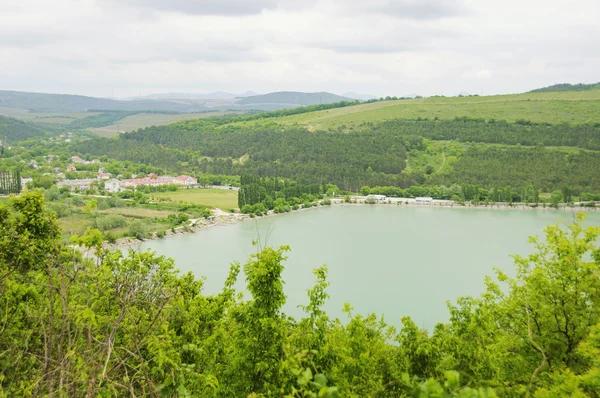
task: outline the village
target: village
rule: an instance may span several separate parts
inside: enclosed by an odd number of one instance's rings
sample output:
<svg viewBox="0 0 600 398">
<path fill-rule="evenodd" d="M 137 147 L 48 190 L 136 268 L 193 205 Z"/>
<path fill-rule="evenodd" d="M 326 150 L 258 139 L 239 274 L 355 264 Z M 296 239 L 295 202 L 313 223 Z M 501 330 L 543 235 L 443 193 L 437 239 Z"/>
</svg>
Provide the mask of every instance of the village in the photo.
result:
<svg viewBox="0 0 600 398">
<path fill-rule="evenodd" d="M 97 178 L 71 179 L 64 179 L 56 183 L 56 187 L 67 187 L 72 191 L 86 191 L 97 185 L 101 182 L 104 186 L 104 191 L 110 193 L 116 193 L 121 192 L 127 189 L 135 189 L 146 186 L 153 187 L 168 185 L 172 184 L 182 188 L 192 188 L 197 186 L 198 182 L 197 178 L 187 175 L 182 175 L 174 177 L 170 176 L 159 176 L 153 173 L 149 173 L 146 177 L 140 178 L 136 178 L 122 179 L 120 175 L 114 176 L 110 173 L 105 171 L 103 167 L 98 167 Z M 96 159 L 87 162 L 78 156 L 71 156 L 72 163 L 67 166 L 66 172 L 77 172 L 77 164 L 88 164 L 101 163 Z M 30 181 L 23 179 L 21 183 L 25 184 Z M 64 174 L 58 173 L 58 176 L 64 178 Z"/>
</svg>

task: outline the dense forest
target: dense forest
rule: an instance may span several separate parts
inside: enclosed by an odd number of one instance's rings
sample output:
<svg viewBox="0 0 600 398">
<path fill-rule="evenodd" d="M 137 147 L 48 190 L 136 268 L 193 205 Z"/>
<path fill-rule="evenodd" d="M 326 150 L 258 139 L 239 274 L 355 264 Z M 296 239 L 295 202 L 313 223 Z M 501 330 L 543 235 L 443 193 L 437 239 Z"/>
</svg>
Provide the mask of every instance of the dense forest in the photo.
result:
<svg viewBox="0 0 600 398">
<path fill-rule="evenodd" d="M 199 172 L 230 175 L 252 174 L 265 177 L 281 177 L 319 184 L 324 181 L 354 192 L 363 186 L 393 186 L 404 188 L 416 185 L 431 185 L 474 184 L 482 188 L 510 187 L 519 190 L 529 185 L 544 192 L 550 192 L 568 186 L 579 192 L 600 192 L 600 182 L 595 172 L 600 162 L 600 125 L 555 125 L 464 118 L 452 120 L 395 120 L 379 123 L 366 123 L 353 130 L 321 131 L 313 132 L 297 127 L 253 127 L 232 125 L 220 126 L 221 120 L 189 121 L 166 126 L 148 128 L 125 134 L 116 139 L 97 139 L 78 144 L 73 148 L 78 152 L 150 164 L 157 167 L 180 164 Z M 447 155 L 453 160 L 439 173 L 432 166 L 407 169 L 408 158 L 428 155 L 427 140 L 444 143 L 461 142 L 461 150 L 448 150 Z"/>
<path fill-rule="evenodd" d="M 441 184 L 475 184 L 485 187 L 501 186 L 522 187 L 532 185 L 544 192 L 548 192 L 568 186 L 578 192 L 583 192 L 587 191 L 600 192 L 600 177 L 596 171 L 600 169 L 600 153 L 581 150 L 569 152 L 555 150 L 542 147 L 529 148 L 519 147 L 499 147 L 479 145 L 472 145 L 464 153 L 460 160 L 454 164 L 452 172 L 446 175 L 437 175 L 432 177 L 432 181 Z"/>
<path fill-rule="evenodd" d="M 479 297 L 464 297 L 448 305 L 450 318 L 430 331 L 420 329 L 409 317 L 403 317 L 401 329 L 392 328 L 376 315 L 355 314 L 350 304 L 345 306 L 346 320 L 332 319 L 321 309 L 328 298 L 327 266 L 315 269 L 316 284 L 308 292 L 303 318 L 294 319 L 281 312 L 286 299 L 282 276 L 288 248 L 259 247 L 244 265 L 233 263 L 221 293 L 209 295 L 202 292 L 203 280 L 177 272 L 172 260 L 146 252 L 123 253 L 101 249 L 102 233 L 92 229 L 72 241 L 96 254 L 87 258 L 62 243 L 54 213 L 47 213 L 41 192 L 31 191 L 10 199 L 9 207 L 0 204 L 0 394 L 10 396 L 89 396 L 318 397 L 556 397 L 571 396 L 596 398 L 600 396 L 600 249 L 595 243 L 600 233 L 597 227 L 582 228 L 581 219 L 568 227 L 549 226 L 544 243 L 535 241 L 535 253 L 526 258 L 515 256 L 516 277 L 500 273 L 486 281 L 486 291 Z M 242 299 L 232 286 L 243 276 L 249 295 Z"/>
<path fill-rule="evenodd" d="M 29 123 L 12 118 L 0 115 L 0 142 L 10 144 L 36 137 L 40 137 L 46 135 L 43 129 L 30 123 Z"/>
</svg>

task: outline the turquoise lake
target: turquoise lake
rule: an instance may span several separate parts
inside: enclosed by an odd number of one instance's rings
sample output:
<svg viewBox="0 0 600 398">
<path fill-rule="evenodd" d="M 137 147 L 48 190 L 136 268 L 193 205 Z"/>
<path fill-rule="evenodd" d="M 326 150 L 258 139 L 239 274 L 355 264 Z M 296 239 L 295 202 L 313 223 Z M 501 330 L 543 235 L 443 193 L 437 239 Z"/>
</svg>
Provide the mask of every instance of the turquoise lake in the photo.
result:
<svg viewBox="0 0 600 398">
<path fill-rule="evenodd" d="M 566 211 L 534 210 L 530 211 L 508 210 L 400 207 L 380 205 L 376 206 L 340 205 L 212 227 L 193 234 L 186 234 L 143 243 L 140 248 L 149 248 L 160 254 L 174 258 L 178 269 L 192 272 L 199 277 L 206 277 L 205 293 L 220 292 L 232 261 L 244 263 L 257 248 L 251 242 L 259 237 L 262 243 L 271 246 L 287 245 L 291 247 L 283 274 L 288 299 L 283 311 L 292 316 L 302 316 L 298 305 L 308 304 L 307 291 L 314 283 L 313 269 L 327 263 L 330 298 L 325 307 L 330 316 L 345 319 L 342 309 L 345 302 L 349 302 L 355 313 L 383 315 L 388 324 L 399 325 L 401 316 L 409 315 L 420 326 L 431 330 L 435 323 L 448 320 L 447 300 L 453 301 L 463 295 L 477 295 L 484 291 L 484 276 L 493 274 L 493 266 L 514 275 L 511 253 L 525 255 L 533 251 L 527 236 L 536 235 L 542 237 L 546 226 L 557 222 L 570 223 L 575 213 Z M 600 212 L 591 212 L 586 220 L 586 224 L 600 225 Z M 241 272 L 237 287 L 244 292 L 244 276 Z"/>
</svg>

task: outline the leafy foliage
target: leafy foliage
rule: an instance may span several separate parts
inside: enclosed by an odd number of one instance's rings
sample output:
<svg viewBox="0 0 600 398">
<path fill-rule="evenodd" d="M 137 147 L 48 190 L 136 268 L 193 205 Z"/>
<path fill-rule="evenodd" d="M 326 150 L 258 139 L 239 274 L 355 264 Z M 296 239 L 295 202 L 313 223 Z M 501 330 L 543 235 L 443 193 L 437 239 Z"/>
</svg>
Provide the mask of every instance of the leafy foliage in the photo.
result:
<svg viewBox="0 0 600 398">
<path fill-rule="evenodd" d="M 308 301 L 301 319 L 288 318 L 281 309 L 286 300 L 282 275 L 288 247 L 258 249 L 243 266 L 234 262 L 221 293 L 208 295 L 202 293 L 202 281 L 176 271 L 172 260 L 147 252 L 112 252 L 101 248 L 102 233 L 92 229 L 72 242 L 95 255 L 87 257 L 60 243 L 60 232 L 54 215 L 46 210 L 41 192 L 31 191 L 9 199 L 10 207 L 0 207 L 0 394 L 10 396 L 176 396 L 397 397 L 557 397 L 561 396 L 598 397 L 600 374 L 600 250 L 596 244 L 600 228 L 581 226 L 582 217 L 568 227 L 552 226 L 547 229 L 545 241 L 531 240 L 537 250 L 528 257 L 515 257 L 517 272 L 514 279 L 498 271 L 496 279 L 488 278 L 485 293 L 476 298 L 464 297 L 449 305 L 450 321 L 437 325 L 431 334 L 418 328 L 410 318 L 403 318 L 400 331 L 388 325 L 374 315 L 353 315 L 351 306 L 346 304 L 347 321 L 329 318 L 322 308 L 328 297 L 327 267 L 315 269 L 316 285 L 308 291 Z M 245 299 L 233 289 L 241 270 L 244 274 L 249 297 Z"/>
</svg>

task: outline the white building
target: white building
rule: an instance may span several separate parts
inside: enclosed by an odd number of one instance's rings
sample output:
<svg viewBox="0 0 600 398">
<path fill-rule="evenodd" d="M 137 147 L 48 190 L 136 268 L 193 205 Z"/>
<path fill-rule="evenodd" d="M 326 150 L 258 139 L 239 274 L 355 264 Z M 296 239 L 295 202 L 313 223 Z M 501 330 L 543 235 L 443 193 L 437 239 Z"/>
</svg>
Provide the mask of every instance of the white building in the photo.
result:
<svg viewBox="0 0 600 398">
<path fill-rule="evenodd" d="M 374 199 L 378 201 L 383 201 L 387 199 L 387 197 L 386 195 L 382 195 L 372 194 L 374 195 L 369 195 L 368 194 L 367 199 Z"/>
<path fill-rule="evenodd" d="M 24 190 L 26 186 L 27 183 L 32 182 L 33 179 L 29 177 L 23 177 L 25 178 L 21 178 L 21 190 Z"/>
<path fill-rule="evenodd" d="M 111 179 L 112 175 L 111 173 L 108 173 L 100 171 L 97 174 L 97 179 L 100 180 L 107 180 Z"/>
<path fill-rule="evenodd" d="M 113 193 L 116 193 L 121 191 L 120 181 L 116 179 L 112 179 L 105 181 L 104 185 L 105 189 L 105 191 Z"/>
<path fill-rule="evenodd" d="M 429 203 L 433 201 L 434 200 L 430 197 L 416 197 L 415 200 L 417 202 L 425 203 Z"/>
<path fill-rule="evenodd" d="M 56 186 L 60 188 L 60 187 L 67 186 L 69 187 L 71 191 L 84 191 L 90 189 L 92 182 L 98 181 L 95 179 L 77 179 L 75 180 L 64 180 L 57 183 L 56 182 Z"/>
<path fill-rule="evenodd" d="M 197 178 L 185 175 L 184 175 L 173 178 L 173 182 L 176 184 L 185 185 L 192 185 L 197 184 Z"/>
</svg>

